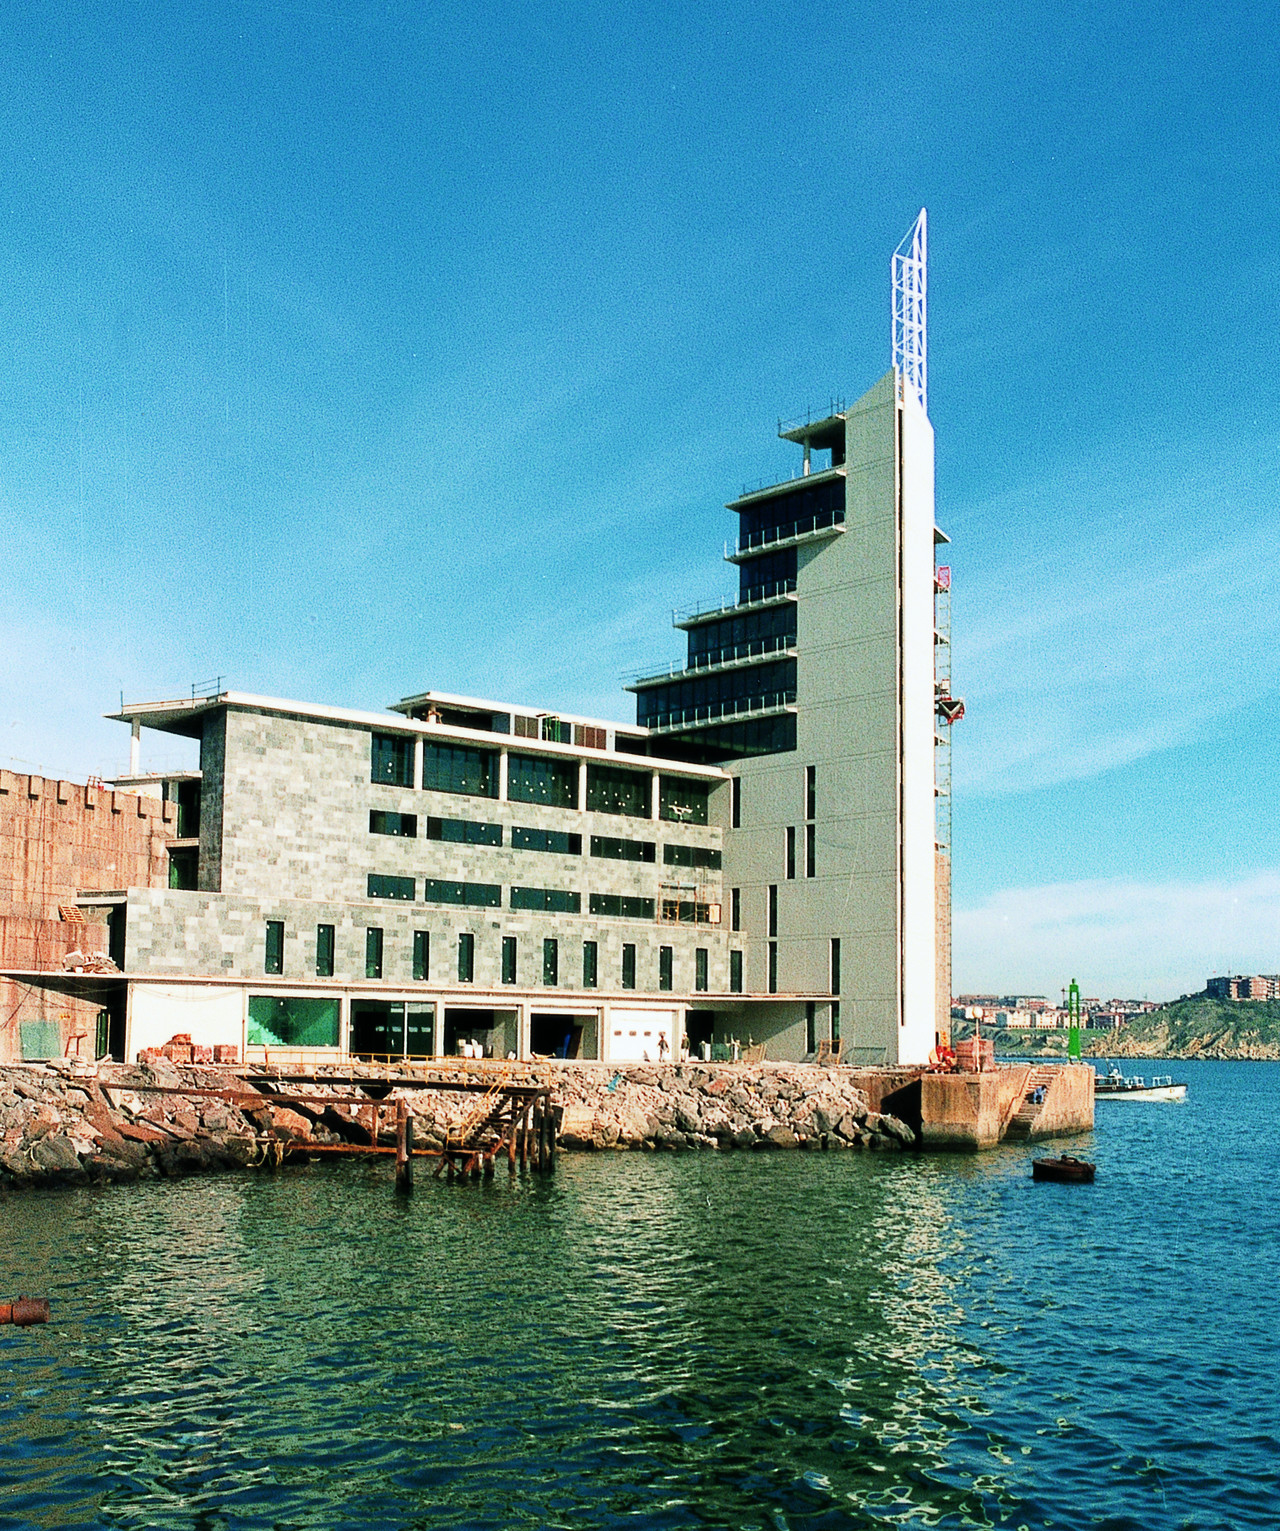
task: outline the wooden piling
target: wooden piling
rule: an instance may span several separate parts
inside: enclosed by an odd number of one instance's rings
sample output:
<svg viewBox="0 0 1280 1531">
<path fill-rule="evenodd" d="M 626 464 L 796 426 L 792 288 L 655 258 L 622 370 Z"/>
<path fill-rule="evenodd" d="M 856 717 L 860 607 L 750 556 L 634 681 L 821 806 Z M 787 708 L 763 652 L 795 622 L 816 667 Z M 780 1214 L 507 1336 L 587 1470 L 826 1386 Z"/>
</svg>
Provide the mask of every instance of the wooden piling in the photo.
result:
<svg viewBox="0 0 1280 1531">
<path fill-rule="evenodd" d="M 412 1166 L 413 1134 L 412 1118 L 409 1112 L 407 1101 L 402 1097 L 397 1102 L 396 1173 L 396 1191 L 408 1194 L 413 1189 Z"/>
</svg>

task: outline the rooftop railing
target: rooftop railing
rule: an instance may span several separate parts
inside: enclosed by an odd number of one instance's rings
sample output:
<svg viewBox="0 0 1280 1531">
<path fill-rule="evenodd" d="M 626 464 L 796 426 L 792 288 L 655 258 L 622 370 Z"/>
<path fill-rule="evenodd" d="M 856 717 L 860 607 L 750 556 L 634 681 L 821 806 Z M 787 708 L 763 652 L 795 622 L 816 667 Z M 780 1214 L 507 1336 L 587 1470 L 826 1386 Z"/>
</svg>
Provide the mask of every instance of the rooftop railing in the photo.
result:
<svg viewBox="0 0 1280 1531">
<path fill-rule="evenodd" d="M 652 732 L 664 732 L 672 729 L 714 722 L 725 719 L 781 710 L 796 703 L 796 693 L 794 689 L 764 693 L 756 697 L 729 699 L 650 715 L 646 722 Z"/>
<path fill-rule="evenodd" d="M 681 610 L 673 609 L 672 616 L 673 624 L 732 615 L 794 594 L 797 580 L 791 579 L 769 582 L 750 588 L 735 601 L 705 607 L 697 606 Z"/>
<path fill-rule="evenodd" d="M 648 685 L 703 672 L 717 666 L 772 654 L 795 652 L 795 634 L 761 638 L 738 644 L 722 646 L 697 654 L 690 655 L 685 662 L 674 662 L 664 670 L 649 670 L 635 673 L 627 678 L 631 685 Z"/>
<path fill-rule="evenodd" d="M 843 531 L 844 510 L 827 509 L 787 522 L 764 528 L 737 539 L 734 548 L 734 556 L 740 556 L 744 553 L 762 551 L 799 538 L 826 530 Z"/>
</svg>

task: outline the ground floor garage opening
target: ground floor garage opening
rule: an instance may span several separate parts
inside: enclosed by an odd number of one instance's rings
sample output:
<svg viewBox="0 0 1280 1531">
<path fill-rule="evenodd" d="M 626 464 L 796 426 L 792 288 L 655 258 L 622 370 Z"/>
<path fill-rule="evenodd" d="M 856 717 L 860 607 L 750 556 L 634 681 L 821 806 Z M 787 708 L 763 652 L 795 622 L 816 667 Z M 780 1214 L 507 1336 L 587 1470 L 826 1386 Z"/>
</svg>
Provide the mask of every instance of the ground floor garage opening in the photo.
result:
<svg viewBox="0 0 1280 1531">
<path fill-rule="evenodd" d="M 531 1016 L 530 1049 L 533 1057 L 571 1059 L 597 1059 L 599 1055 L 599 1035 L 598 1018 L 595 1013 L 570 1013 L 534 1011 Z"/>
<path fill-rule="evenodd" d="M 369 1059 L 394 1058 L 424 1058 L 433 1056 L 435 1049 L 435 1004 L 407 1001 L 352 1000 L 350 1013 L 349 1050 L 353 1055 Z"/>
<path fill-rule="evenodd" d="M 448 1056 L 469 1056 L 503 1059 L 516 1054 L 519 1046 L 518 1029 L 518 1013 L 514 1010 L 502 1010 L 489 1008 L 447 1007 L 444 1013 L 444 1053 Z"/>
</svg>

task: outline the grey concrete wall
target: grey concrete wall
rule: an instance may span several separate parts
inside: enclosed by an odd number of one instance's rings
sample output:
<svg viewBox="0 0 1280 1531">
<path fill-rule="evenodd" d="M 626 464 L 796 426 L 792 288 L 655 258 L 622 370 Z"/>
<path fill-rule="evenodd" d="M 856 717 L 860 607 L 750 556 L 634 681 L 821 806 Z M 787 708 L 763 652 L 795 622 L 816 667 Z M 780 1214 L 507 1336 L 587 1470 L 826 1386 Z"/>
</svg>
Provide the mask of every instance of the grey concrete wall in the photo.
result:
<svg viewBox="0 0 1280 1531">
<path fill-rule="evenodd" d="M 742 779 L 742 829 L 725 833 L 725 885 L 742 887 L 744 936 L 747 944 L 747 989 L 760 993 L 767 988 L 766 896 L 770 883 L 779 887 L 779 992 L 827 992 L 831 937 L 841 940 L 840 1032 L 846 1048 L 894 1061 L 899 1057 L 899 921 L 898 526 L 895 405 L 891 373 L 848 411 L 846 429 L 846 531 L 798 550 L 797 750 L 727 766 Z M 817 767 L 816 877 L 804 877 L 805 771 Z M 785 877 L 785 829 L 797 827 L 797 877 Z M 826 1034 L 827 1012 L 820 1008 L 819 1036 Z"/>
<path fill-rule="evenodd" d="M 502 910 L 473 910 L 389 901 L 307 901 L 285 898 L 257 899 L 164 889 L 134 889 L 129 893 L 126 929 L 126 972 L 133 974 L 209 975 L 273 981 L 264 971 L 266 921 L 279 919 L 285 926 L 284 979 L 315 981 L 316 929 L 321 922 L 335 926 L 335 983 L 364 982 L 366 928 L 373 926 L 384 930 L 383 983 L 398 989 L 412 987 L 414 931 L 430 932 L 430 985 L 457 987 L 458 936 L 466 930 L 475 936 L 475 989 L 501 989 L 501 937 L 514 934 L 517 944 L 517 989 L 534 990 L 547 997 L 562 993 L 594 994 L 621 991 L 622 944 L 636 946 L 636 993 L 654 997 L 659 991 L 659 947 L 673 948 L 673 993 L 694 993 L 697 947 L 708 950 L 709 993 L 723 995 L 728 987 L 727 934 L 712 928 Z M 542 986 L 543 939 L 559 940 L 559 983 L 554 989 Z M 583 990 L 583 941 L 598 942 L 598 987 Z"/>
</svg>

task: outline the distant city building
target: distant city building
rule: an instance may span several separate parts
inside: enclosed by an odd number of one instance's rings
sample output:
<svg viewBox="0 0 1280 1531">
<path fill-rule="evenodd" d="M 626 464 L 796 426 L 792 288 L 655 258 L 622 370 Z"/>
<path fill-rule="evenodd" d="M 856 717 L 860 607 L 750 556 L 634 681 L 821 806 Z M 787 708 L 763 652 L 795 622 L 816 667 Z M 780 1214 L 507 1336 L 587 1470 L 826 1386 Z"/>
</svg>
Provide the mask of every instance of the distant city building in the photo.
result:
<svg viewBox="0 0 1280 1531">
<path fill-rule="evenodd" d="M 1210 998 L 1233 1000 L 1270 1000 L 1280 998 L 1280 975 L 1238 975 L 1211 977 L 1206 982 L 1205 994 Z"/>
</svg>

